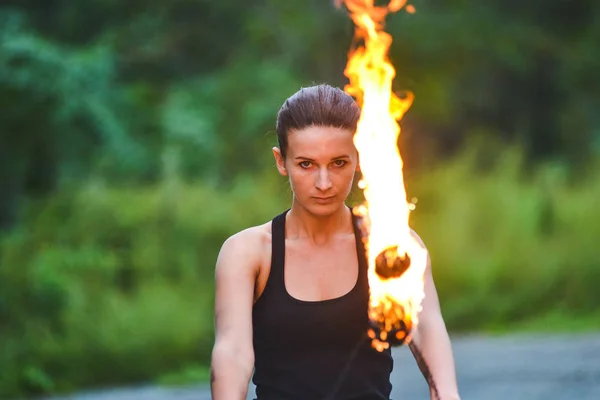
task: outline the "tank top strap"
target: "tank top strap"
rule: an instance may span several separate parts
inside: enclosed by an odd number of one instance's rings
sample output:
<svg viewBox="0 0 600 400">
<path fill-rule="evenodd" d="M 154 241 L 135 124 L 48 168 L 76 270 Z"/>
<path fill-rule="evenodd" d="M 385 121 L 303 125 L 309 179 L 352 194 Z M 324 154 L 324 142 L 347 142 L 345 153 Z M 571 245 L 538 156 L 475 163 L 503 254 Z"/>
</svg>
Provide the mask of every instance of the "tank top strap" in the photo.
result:
<svg viewBox="0 0 600 400">
<path fill-rule="evenodd" d="M 352 219 L 354 232 L 357 251 L 358 257 L 360 281 L 368 285 L 368 266 L 366 250 L 364 243 L 362 239 L 361 230 L 359 224 L 359 218 L 352 211 Z"/>
<path fill-rule="evenodd" d="M 289 209 L 273 218 L 272 223 L 272 250 L 270 272 L 268 280 L 270 288 L 277 291 L 285 291 L 284 284 L 285 243 L 285 230 L 286 214 L 288 213 Z"/>
</svg>

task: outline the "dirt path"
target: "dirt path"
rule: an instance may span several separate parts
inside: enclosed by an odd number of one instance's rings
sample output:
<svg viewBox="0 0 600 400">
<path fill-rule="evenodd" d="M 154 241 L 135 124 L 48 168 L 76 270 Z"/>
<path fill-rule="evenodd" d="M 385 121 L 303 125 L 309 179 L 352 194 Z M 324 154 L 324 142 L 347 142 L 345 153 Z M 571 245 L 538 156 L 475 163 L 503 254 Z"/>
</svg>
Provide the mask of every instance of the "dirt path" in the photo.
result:
<svg viewBox="0 0 600 400">
<path fill-rule="evenodd" d="M 453 342 L 462 400 L 600 400 L 600 333 L 594 335 L 560 336 L 514 336 L 494 338 L 486 337 L 469 337 L 453 338 Z M 177 389 L 150 387 L 105 391 L 97 393 L 80 394 L 54 400 L 76 399 L 81 400 L 210 400 L 210 394 L 206 386 Z M 392 400 L 429 400 L 427 387 L 407 347 L 395 350 L 395 365 L 392 377 L 393 387 Z M 252 399 L 252 389 L 247 399 Z"/>
</svg>

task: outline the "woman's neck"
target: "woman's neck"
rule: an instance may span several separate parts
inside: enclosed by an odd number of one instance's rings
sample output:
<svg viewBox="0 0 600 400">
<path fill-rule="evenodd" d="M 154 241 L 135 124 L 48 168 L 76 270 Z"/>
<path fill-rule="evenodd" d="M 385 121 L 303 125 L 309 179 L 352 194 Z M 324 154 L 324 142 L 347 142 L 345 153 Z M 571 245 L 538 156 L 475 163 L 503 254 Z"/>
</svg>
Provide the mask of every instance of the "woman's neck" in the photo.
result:
<svg viewBox="0 0 600 400">
<path fill-rule="evenodd" d="M 342 205 L 339 209 L 328 215 L 319 216 L 311 213 L 300 205 L 294 203 L 291 208 L 286 217 L 286 234 L 288 238 L 297 239 L 307 239 L 317 245 L 322 245 L 326 244 L 335 236 L 341 234 L 349 234 L 353 233 L 353 228 L 351 215 L 351 211 L 346 205 Z"/>
</svg>

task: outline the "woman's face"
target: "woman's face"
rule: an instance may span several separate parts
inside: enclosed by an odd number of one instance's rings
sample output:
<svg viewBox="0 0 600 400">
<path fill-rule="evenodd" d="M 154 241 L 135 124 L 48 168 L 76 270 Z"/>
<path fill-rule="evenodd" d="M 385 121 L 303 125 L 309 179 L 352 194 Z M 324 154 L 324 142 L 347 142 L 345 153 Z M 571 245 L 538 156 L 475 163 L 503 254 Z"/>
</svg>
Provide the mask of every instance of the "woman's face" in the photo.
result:
<svg viewBox="0 0 600 400">
<path fill-rule="evenodd" d="M 310 212 L 317 215 L 324 215 L 331 214 L 343 205 L 351 190 L 355 172 L 358 170 L 358 155 L 353 142 L 353 132 L 348 130 L 334 127 L 311 126 L 298 131 L 288 132 L 288 146 L 285 161 L 281 156 L 279 149 L 273 149 L 279 171 L 281 175 L 289 177 L 291 187 L 294 193 L 294 201 Z"/>
</svg>

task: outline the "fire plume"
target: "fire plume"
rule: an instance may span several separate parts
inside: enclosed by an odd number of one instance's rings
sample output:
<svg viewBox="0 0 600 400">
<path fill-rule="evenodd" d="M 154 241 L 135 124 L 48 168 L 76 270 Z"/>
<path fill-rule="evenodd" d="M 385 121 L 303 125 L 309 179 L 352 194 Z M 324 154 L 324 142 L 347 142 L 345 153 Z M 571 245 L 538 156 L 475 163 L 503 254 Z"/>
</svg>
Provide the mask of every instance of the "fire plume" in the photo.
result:
<svg viewBox="0 0 600 400">
<path fill-rule="evenodd" d="M 388 57 L 388 51 L 392 41 L 392 36 L 384 31 L 384 21 L 387 14 L 402 9 L 406 4 L 406 0 L 391 0 L 387 6 L 376 6 L 373 0 L 338 0 L 338 5 L 345 4 L 355 25 L 355 46 L 350 53 L 345 73 L 349 81 L 344 90 L 355 98 L 361 107 L 361 114 L 354 140 L 359 156 L 362 177 L 358 185 L 364 192 L 365 203 L 353 209 L 361 217 L 363 239 L 367 252 L 370 292 L 369 317 L 372 327 L 368 333 L 375 348 L 380 351 L 392 345 L 399 345 L 410 341 L 410 333 L 417 323 L 424 292 L 424 276 L 427 260 L 427 252 L 414 235 L 409 225 L 409 216 L 414 207 L 407 199 L 403 175 L 403 161 L 398 148 L 398 140 L 401 130 L 399 122 L 412 104 L 414 94 L 408 93 L 402 99 L 393 92 L 392 85 L 396 72 Z M 408 12 L 415 12 L 412 6 Z"/>
</svg>

